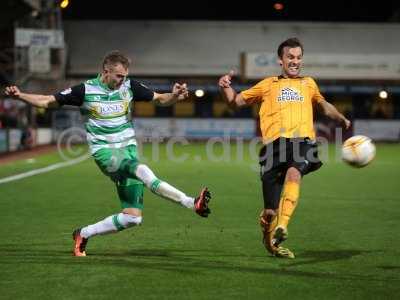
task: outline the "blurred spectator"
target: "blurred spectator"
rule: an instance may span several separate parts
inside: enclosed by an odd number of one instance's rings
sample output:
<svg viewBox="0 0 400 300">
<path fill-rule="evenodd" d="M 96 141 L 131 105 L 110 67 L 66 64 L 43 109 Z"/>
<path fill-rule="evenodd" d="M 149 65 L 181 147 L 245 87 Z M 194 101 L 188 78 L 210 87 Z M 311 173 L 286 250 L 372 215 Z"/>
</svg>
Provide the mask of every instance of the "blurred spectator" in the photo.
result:
<svg viewBox="0 0 400 300">
<path fill-rule="evenodd" d="M 209 95 L 208 97 L 207 95 L 202 98 L 198 100 L 196 100 L 195 105 L 195 117 L 210 118 L 214 117 L 213 114 L 213 100 Z"/>
<path fill-rule="evenodd" d="M 34 145 L 35 137 L 35 133 L 34 129 L 30 126 L 27 126 L 22 129 L 22 130 L 19 149 L 22 150 L 27 150 L 31 149 Z"/>
<path fill-rule="evenodd" d="M 156 109 L 156 117 L 172 117 L 173 115 L 173 107 L 171 106 L 156 106 L 155 111 Z"/>
<path fill-rule="evenodd" d="M 382 107 L 378 107 L 375 111 L 373 115 L 373 118 L 379 119 L 383 119 L 387 117 L 385 114 L 385 113 Z"/>
<path fill-rule="evenodd" d="M 398 95 L 397 95 L 393 97 L 393 118 L 400 119 L 400 96 Z"/>
<path fill-rule="evenodd" d="M 224 110 L 222 114 L 221 113 L 221 117 L 226 118 L 233 118 L 235 115 L 235 111 L 228 106 L 224 109 Z"/>
<path fill-rule="evenodd" d="M 393 104 L 391 100 L 376 100 L 374 104 L 372 110 L 372 117 L 378 119 L 388 119 L 392 117 L 393 113 Z"/>
<path fill-rule="evenodd" d="M 7 98 L 1 101 L 0 108 L 0 120 L 2 124 L 2 127 L 7 127 L 16 128 L 26 126 L 27 122 L 26 109 L 26 104 L 21 101 L 17 101 Z"/>
<path fill-rule="evenodd" d="M 366 119 L 370 118 L 371 106 L 371 96 L 367 96 L 362 94 L 358 94 L 353 96 L 352 101 L 353 111 L 353 115 L 355 119 Z"/>
</svg>

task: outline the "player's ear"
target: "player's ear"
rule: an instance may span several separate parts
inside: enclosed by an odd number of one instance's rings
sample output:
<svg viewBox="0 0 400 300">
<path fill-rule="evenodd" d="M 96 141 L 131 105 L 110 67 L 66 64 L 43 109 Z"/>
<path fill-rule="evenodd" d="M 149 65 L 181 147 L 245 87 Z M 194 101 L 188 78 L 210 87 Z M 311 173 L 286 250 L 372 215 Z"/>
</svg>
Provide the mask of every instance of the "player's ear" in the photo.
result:
<svg viewBox="0 0 400 300">
<path fill-rule="evenodd" d="M 107 74 L 111 72 L 110 71 L 109 68 L 105 67 L 103 69 L 103 74 Z"/>
<path fill-rule="evenodd" d="M 281 58 L 279 58 L 278 57 L 277 62 L 281 67 L 283 64 L 283 62 Z"/>
</svg>

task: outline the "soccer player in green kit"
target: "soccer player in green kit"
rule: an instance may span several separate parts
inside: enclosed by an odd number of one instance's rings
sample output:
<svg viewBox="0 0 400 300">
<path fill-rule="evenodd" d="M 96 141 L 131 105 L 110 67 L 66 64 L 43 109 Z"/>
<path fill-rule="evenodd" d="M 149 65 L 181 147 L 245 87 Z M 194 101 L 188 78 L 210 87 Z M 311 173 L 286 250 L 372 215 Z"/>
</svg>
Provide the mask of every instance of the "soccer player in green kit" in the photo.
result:
<svg viewBox="0 0 400 300">
<path fill-rule="evenodd" d="M 198 197 L 193 198 L 165 182 L 157 178 L 149 167 L 138 161 L 134 128 L 131 118 L 131 104 L 135 101 L 150 101 L 159 105 L 170 105 L 188 98 L 188 92 L 186 84 L 175 83 L 171 93 L 156 93 L 137 81 L 128 78 L 130 60 L 118 51 L 113 51 L 105 56 L 102 66 L 102 72 L 95 78 L 62 91 L 53 95 L 43 95 L 23 93 L 15 86 L 6 87 L 5 93 L 14 98 L 22 100 L 34 106 L 44 108 L 59 107 L 63 105 L 71 105 L 80 107 L 82 113 L 88 117 L 85 125 L 87 133 L 87 140 L 93 157 L 100 170 L 115 182 L 122 209 L 120 213 L 108 217 L 94 224 L 77 229 L 73 233 L 74 245 L 73 256 L 86 256 L 86 244 L 91 237 L 120 231 L 141 224 L 142 220 L 143 198 L 143 186 L 146 185 L 153 193 L 193 210 L 202 217 L 207 217 L 210 212 L 208 205 L 211 195 L 207 188 L 203 188 Z"/>
</svg>

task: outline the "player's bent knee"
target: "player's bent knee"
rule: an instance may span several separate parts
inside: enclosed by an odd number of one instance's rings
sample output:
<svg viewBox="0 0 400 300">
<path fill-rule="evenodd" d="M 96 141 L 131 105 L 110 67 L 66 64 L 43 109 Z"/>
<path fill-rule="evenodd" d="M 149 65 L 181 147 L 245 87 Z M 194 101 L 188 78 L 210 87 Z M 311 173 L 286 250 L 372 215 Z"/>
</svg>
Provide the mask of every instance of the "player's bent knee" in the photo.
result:
<svg viewBox="0 0 400 300">
<path fill-rule="evenodd" d="M 143 217 L 141 216 L 131 216 L 131 217 L 128 223 L 128 227 L 139 225 L 141 225 L 143 220 Z"/>
<path fill-rule="evenodd" d="M 148 188 L 150 188 L 152 184 L 157 178 L 153 172 L 148 166 L 143 164 L 139 164 L 136 169 L 135 173 L 136 177 L 142 181 Z"/>
<path fill-rule="evenodd" d="M 119 215 L 119 220 L 121 224 L 124 228 L 127 228 L 139 225 L 142 223 L 143 219 L 143 217 L 141 216 L 137 216 L 123 213 Z"/>
<path fill-rule="evenodd" d="M 286 180 L 289 181 L 296 182 L 300 182 L 301 178 L 301 171 L 294 167 L 290 167 L 287 171 L 286 176 Z"/>
</svg>

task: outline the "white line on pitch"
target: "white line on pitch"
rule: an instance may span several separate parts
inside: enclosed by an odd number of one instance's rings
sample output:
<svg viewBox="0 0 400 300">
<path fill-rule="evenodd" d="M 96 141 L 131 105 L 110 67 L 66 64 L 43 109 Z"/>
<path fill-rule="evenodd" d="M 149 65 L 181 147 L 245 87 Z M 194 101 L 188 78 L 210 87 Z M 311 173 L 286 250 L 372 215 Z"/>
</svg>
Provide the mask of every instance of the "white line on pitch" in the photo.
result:
<svg viewBox="0 0 400 300">
<path fill-rule="evenodd" d="M 23 173 L 3 178 L 0 179 L 0 184 L 18 180 L 21 179 L 39 174 L 48 172 L 57 169 L 73 165 L 81 162 L 87 159 L 89 157 L 85 155 L 84 156 L 71 160 L 54 164 L 48 166 L 43 168 L 33 170 Z"/>
</svg>

